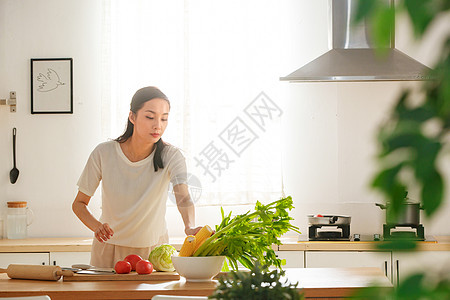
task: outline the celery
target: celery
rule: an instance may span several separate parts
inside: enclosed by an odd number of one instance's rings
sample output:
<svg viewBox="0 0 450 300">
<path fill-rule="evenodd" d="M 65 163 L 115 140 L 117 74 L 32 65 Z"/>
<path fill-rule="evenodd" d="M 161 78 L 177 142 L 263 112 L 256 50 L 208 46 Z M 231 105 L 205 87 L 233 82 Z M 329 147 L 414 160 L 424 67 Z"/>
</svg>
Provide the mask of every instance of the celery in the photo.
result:
<svg viewBox="0 0 450 300">
<path fill-rule="evenodd" d="M 291 196 L 263 205 L 258 200 L 253 212 L 248 211 L 247 213 L 231 218 L 231 212 L 227 215 L 224 214 L 223 208 L 221 208 L 222 218 L 220 225 L 216 226 L 214 234 L 206 240 L 196 251 L 192 256 L 211 256 L 224 255 L 233 269 L 237 270 L 239 261 L 244 266 L 248 268 L 252 268 L 256 262 L 270 266 L 274 266 L 281 269 L 282 261 L 276 257 L 271 245 L 281 245 L 279 238 L 290 230 L 300 233 L 298 228 L 289 222 L 294 219 L 289 216 L 288 211 L 294 208 Z"/>
</svg>

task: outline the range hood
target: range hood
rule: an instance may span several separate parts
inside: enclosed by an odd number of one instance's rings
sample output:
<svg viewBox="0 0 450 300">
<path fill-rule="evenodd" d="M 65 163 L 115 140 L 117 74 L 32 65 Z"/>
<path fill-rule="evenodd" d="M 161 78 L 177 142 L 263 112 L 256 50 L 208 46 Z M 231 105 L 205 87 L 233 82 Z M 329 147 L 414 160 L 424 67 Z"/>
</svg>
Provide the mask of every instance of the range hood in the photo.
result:
<svg viewBox="0 0 450 300">
<path fill-rule="evenodd" d="M 406 81 L 429 80 L 429 73 L 431 69 L 405 54 L 395 48 L 395 31 L 392 25 L 389 45 L 385 46 L 387 53 L 381 57 L 372 46 L 369 29 L 364 21 L 354 26 L 354 20 L 356 16 L 356 8 L 359 0 L 329 0 L 329 12 L 331 19 L 329 32 L 331 40 L 332 49 L 289 75 L 279 78 L 283 81 L 298 82 L 337 82 L 358 81 Z M 394 0 L 382 0 L 386 1 L 394 10 Z"/>
</svg>

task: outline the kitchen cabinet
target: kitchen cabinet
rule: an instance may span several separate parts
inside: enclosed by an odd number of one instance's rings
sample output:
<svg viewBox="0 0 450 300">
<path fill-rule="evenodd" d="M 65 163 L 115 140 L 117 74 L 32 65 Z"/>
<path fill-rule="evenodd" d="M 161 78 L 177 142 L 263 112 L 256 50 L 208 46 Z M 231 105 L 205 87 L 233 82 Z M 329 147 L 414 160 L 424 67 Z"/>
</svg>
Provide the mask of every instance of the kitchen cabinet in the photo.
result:
<svg viewBox="0 0 450 300">
<path fill-rule="evenodd" d="M 88 264 L 90 263 L 90 259 L 91 253 L 89 252 L 50 252 L 50 263 L 51 265 L 55 265 L 63 267 L 70 267 L 74 264 Z"/>
<path fill-rule="evenodd" d="M 285 259 L 287 264 L 282 267 L 284 268 L 304 268 L 305 266 L 304 262 L 305 258 L 304 256 L 305 251 L 276 251 L 276 254 L 279 259 Z"/>
<path fill-rule="evenodd" d="M 391 252 L 365 251 L 305 251 L 305 268 L 325 268 L 348 267 L 376 267 L 382 270 L 385 275 L 392 281 Z"/>
<path fill-rule="evenodd" d="M 432 274 L 436 274 L 444 272 L 448 273 L 450 266 L 450 251 L 419 251 L 410 253 L 406 252 L 401 253 L 399 252 L 393 252 L 392 256 L 393 270 L 393 283 L 396 285 L 408 276 L 416 272 L 424 272 Z"/>
<path fill-rule="evenodd" d="M 3 268 L 7 268 L 9 264 L 27 264 L 48 265 L 49 263 L 49 254 L 48 252 L 46 253 L 0 253 L 0 267 Z"/>
<path fill-rule="evenodd" d="M 74 264 L 90 264 L 90 252 L 53 252 L 31 253 L 23 253 L 0 253 L 0 268 L 7 268 L 9 264 L 17 264 L 50 265 L 48 264 L 69 267 Z"/>
</svg>

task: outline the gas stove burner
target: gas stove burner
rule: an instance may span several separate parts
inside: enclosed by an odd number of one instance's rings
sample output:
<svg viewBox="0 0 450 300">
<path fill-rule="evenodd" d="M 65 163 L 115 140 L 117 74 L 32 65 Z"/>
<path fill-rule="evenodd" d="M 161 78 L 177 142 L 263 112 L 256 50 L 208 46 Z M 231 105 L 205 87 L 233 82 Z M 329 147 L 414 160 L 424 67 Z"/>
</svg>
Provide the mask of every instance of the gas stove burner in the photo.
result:
<svg viewBox="0 0 450 300">
<path fill-rule="evenodd" d="M 384 240 L 403 239 L 408 239 L 421 241 L 425 241 L 424 228 L 422 224 L 415 225 L 415 224 L 404 225 L 394 224 L 383 224 L 383 236 Z"/>
<path fill-rule="evenodd" d="M 317 238 L 322 238 L 326 239 L 335 238 L 341 238 L 342 236 L 341 232 L 337 231 L 322 231 L 317 233 Z"/>
<path fill-rule="evenodd" d="M 308 239 L 311 241 L 350 241 L 350 224 L 342 224 L 340 225 L 310 225 L 308 231 L 309 232 Z"/>
</svg>

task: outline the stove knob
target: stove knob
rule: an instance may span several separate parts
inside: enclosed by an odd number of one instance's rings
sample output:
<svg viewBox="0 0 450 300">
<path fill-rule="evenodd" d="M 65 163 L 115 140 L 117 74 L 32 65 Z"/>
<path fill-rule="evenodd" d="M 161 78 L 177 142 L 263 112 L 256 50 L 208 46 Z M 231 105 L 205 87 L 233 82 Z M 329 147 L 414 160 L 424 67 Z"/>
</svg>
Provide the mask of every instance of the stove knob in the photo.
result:
<svg viewBox="0 0 450 300">
<path fill-rule="evenodd" d="M 374 241 L 380 241 L 380 234 L 374 234 Z"/>
<path fill-rule="evenodd" d="M 360 234 L 354 234 L 354 241 L 360 241 Z"/>
</svg>

